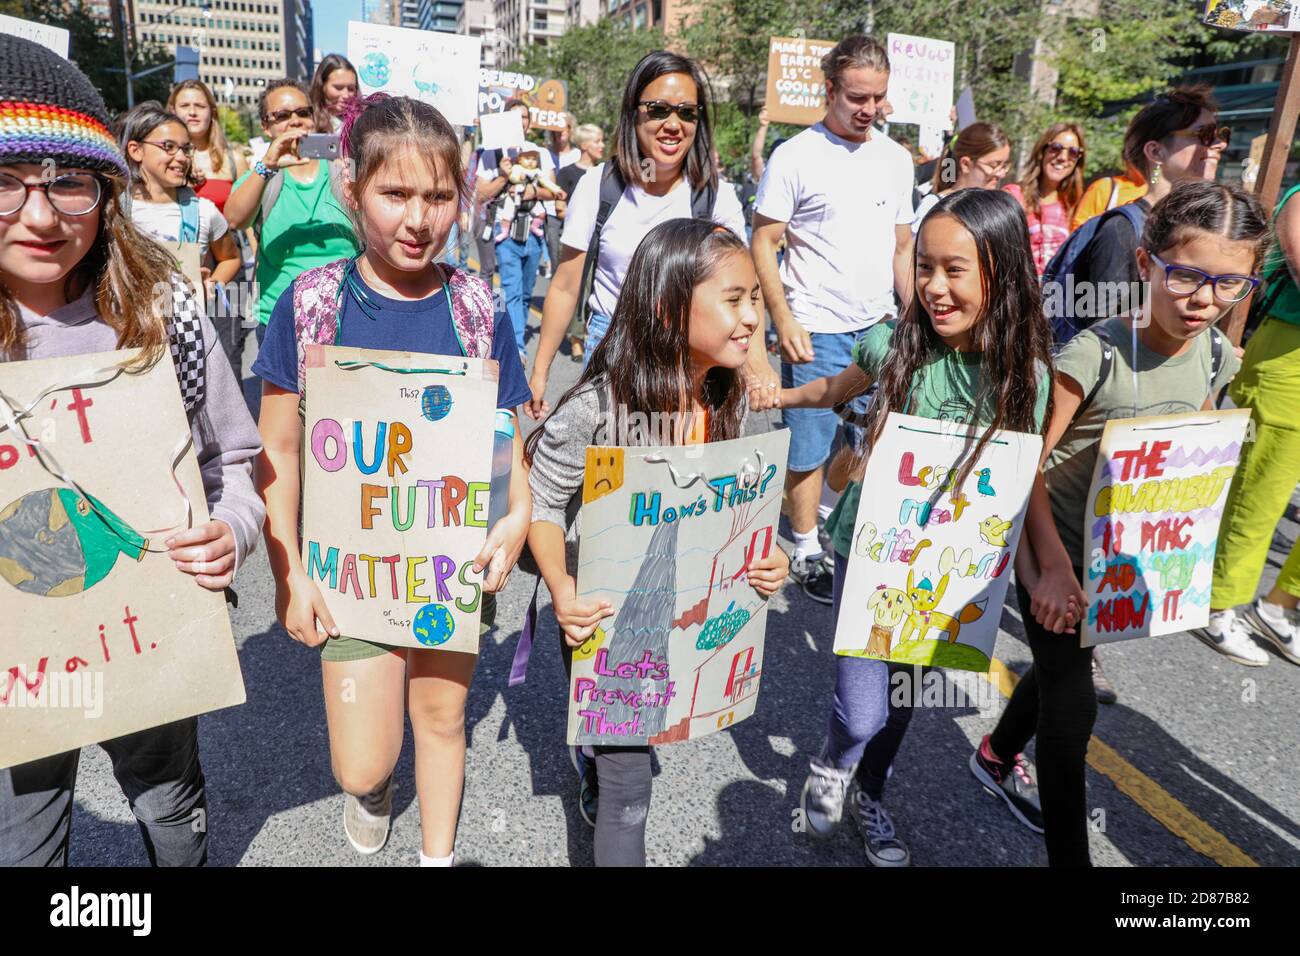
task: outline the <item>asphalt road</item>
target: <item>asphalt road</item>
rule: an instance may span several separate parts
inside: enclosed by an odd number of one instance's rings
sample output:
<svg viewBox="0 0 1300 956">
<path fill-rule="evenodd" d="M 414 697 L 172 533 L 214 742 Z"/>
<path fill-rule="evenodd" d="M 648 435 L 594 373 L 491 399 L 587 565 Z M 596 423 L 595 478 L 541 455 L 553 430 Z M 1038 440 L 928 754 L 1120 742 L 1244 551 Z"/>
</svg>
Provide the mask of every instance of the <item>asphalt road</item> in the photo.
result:
<svg viewBox="0 0 1300 956">
<path fill-rule="evenodd" d="M 1218 864 L 1300 865 L 1300 670 L 1274 654 L 1268 668 L 1243 668 L 1180 634 L 1103 648 L 1105 668 L 1120 692 L 1120 702 L 1099 712 L 1089 774 L 1092 856 L 1097 865 L 1212 866 Z M 348 846 L 341 829 L 343 799 L 330 772 L 318 653 L 289 640 L 274 622 L 273 587 L 262 549 L 246 562 L 237 581 L 240 603 L 232 614 L 249 703 L 202 718 L 201 747 L 210 800 L 211 862 L 215 865 L 408 865 L 416 863 L 420 837 L 409 733 L 399 765 L 392 837 L 383 853 L 363 859 Z M 795 831 L 795 812 L 809 757 L 824 735 L 834 678 L 831 611 L 789 586 L 771 600 L 762 690 L 756 714 L 728 732 L 660 749 L 646 844 L 651 865 L 866 865 L 861 841 L 849 823 L 825 843 Z M 563 745 L 565 688 L 555 625 L 543 596 L 539 633 L 526 685 L 507 689 L 507 674 L 532 583 L 515 573 L 499 605 L 500 627 L 484 640 L 467 710 L 467 784 L 456 850 L 459 864 L 589 865 L 592 835 L 577 813 L 576 782 Z M 947 700 L 917 710 L 884 798 L 917 866 L 1044 865 L 1045 846 L 974 782 L 965 764 L 973 747 L 993 726 L 1003 701 L 994 684 L 1006 687 L 1031 661 L 1013 599 L 1004 612 L 995 656 L 1006 666 L 1000 682 L 974 677 L 945 678 Z M 147 861 L 132 817 L 101 750 L 86 748 L 78 783 L 71 860 L 76 865 L 144 865 Z M 1275 576 L 1300 527 L 1285 520 L 1274 539 L 1266 583 Z M 574 381 L 580 366 L 560 359 L 549 386 L 552 399 Z M 254 403 L 258 386 L 246 371 L 256 346 L 250 335 L 245 364 L 245 385 Z M 755 416 L 754 428 L 770 428 L 770 416 Z"/>
</svg>

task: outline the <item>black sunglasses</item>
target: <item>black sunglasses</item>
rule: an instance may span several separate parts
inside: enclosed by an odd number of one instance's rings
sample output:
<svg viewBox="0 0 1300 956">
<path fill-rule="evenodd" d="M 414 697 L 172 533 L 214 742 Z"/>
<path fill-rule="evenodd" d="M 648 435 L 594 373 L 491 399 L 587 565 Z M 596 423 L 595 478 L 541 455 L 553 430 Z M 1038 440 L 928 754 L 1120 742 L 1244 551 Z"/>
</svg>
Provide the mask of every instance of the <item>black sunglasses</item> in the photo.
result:
<svg viewBox="0 0 1300 956">
<path fill-rule="evenodd" d="M 1204 146 L 1208 148 L 1221 142 L 1225 147 L 1230 143 L 1231 127 L 1227 126 L 1217 126 L 1211 122 L 1185 131 L 1180 131 L 1182 135 L 1186 135 L 1196 138 Z"/>
<path fill-rule="evenodd" d="M 273 113 L 264 115 L 263 119 L 268 125 L 286 121 L 292 117 L 307 119 L 314 117 L 314 109 L 309 106 L 290 110 L 280 110 Z"/>
<path fill-rule="evenodd" d="M 653 121 L 660 122 L 667 120 L 670 115 L 676 113 L 682 122 L 693 125 L 698 123 L 700 115 L 700 108 L 695 104 L 686 103 L 680 104 L 673 104 L 658 100 L 640 101 L 638 106 L 644 109 L 648 117 Z"/>
<path fill-rule="evenodd" d="M 1076 161 L 1085 154 L 1082 149 L 1075 147 L 1053 142 L 1047 146 L 1047 156 L 1054 157 L 1063 153 L 1067 154 L 1070 158 Z"/>
</svg>

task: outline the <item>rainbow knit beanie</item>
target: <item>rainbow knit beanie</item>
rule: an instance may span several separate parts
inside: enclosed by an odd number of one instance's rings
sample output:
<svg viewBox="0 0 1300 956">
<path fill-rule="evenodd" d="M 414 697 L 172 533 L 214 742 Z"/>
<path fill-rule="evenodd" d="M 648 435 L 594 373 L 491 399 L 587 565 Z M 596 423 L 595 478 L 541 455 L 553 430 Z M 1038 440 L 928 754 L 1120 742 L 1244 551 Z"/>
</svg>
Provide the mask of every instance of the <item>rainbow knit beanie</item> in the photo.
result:
<svg viewBox="0 0 1300 956">
<path fill-rule="evenodd" d="M 74 167 L 124 176 L 128 175 L 125 159 L 109 129 L 107 110 L 99 93 L 77 66 L 37 43 L 16 36 L 0 35 L 0 164 L 42 163 L 52 158 L 57 168 Z"/>
</svg>

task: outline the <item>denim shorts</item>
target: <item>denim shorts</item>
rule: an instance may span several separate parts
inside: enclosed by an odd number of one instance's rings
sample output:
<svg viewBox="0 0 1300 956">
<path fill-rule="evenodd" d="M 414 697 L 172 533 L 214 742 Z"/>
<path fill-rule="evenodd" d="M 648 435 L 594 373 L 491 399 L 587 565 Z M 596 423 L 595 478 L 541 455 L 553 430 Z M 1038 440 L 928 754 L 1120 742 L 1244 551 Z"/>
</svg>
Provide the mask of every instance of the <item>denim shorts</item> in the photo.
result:
<svg viewBox="0 0 1300 956">
<path fill-rule="evenodd" d="M 610 324 L 610 317 L 593 311 L 588 315 L 586 327 L 586 335 L 584 345 L 583 367 L 585 368 L 590 356 L 606 335 Z"/>
<path fill-rule="evenodd" d="M 831 409 L 792 408 L 783 410 L 782 422 L 792 432 L 787 469 L 794 472 L 810 472 L 822 466 L 830 457 L 842 424 L 838 415 Z M 852 349 L 861 331 L 838 333 L 809 333 L 815 357 L 810 363 L 794 364 L 783 361 L 781 368 L 782 387 L 797 387 L 818 378 L 836 375 L 852 363 Z M 860 439 L 861 428 L 844 424 L 841 440 L 855 443 Z M 867 395 L 860 395 L 850 403 L 850 409 L 864 412 L 868 403 Z"/>
</svg>

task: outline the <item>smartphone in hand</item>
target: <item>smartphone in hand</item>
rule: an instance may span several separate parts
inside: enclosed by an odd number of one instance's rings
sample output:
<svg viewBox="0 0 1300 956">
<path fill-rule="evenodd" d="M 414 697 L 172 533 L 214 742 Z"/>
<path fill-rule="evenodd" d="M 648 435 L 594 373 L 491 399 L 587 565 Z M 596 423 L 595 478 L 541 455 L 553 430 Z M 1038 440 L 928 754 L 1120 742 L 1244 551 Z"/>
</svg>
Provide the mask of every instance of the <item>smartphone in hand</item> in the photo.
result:
<svg viewBox="0 0 1300 956">
<path fill-rule="evenodd" d="M 300 158 L 307 159 L 316 159 L 333 160 L 338 158 L 340 153 L 340 140 L 338 134 L 316 133 L 309 133 L 299 139 L 297 145 L 297 151 Z"/>
</svg>

